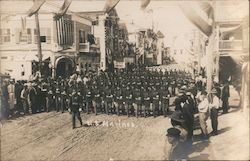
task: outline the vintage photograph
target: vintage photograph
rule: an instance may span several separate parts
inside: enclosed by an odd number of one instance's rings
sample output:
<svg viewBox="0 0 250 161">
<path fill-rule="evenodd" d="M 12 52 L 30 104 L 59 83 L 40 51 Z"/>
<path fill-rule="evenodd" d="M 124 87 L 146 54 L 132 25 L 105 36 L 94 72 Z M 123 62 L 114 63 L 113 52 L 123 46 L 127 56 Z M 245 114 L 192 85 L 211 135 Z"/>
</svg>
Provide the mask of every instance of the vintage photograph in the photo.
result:
<svg viewBox="0 0 250 161">
<path fill-rule="evenodd" d="M 107 161 L 124 160 L 250 160 L 249 136 L 249 0 L 0 0 L 0 146 L 0 160 L 5 161 L 68 160 L 103 160 Z"/>
</svg>

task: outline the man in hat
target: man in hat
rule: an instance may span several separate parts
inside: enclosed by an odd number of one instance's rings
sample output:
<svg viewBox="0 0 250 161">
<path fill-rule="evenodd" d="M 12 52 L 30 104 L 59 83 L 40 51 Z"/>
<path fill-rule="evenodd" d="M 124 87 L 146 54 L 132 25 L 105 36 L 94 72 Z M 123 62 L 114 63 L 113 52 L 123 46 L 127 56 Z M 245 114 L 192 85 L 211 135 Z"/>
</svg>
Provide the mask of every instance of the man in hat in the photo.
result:
<svg viewBox="0 0 250 161">
<path fill-rule="evenodd" d="M 167 129 L 167 134 L 166 134 L 168 141 L 171 145 L 171 147 L 168 153 L 168 160 L 178 160 L 187 159 L 188 157 L 188 149 L 186 145 L 182 142 L 180 142 L 180 135 L 181 131 L 176 128 L 172 128 L 174 127 Z"/>
<path fill-rule="evenodd" d="M 192 143 L 193 132 L 194 116 L 194 112 L 192 104 L 188 101 L 188 97 L 185 95 L 183 95 L 180 100 L 182 109 L 183 118 L 185 121 L 185 125 L 187 129 L 188 133 L 187 139 Z"/>
<path fill-rule="evenodd" d="M 75 117 L 77 117 L 80 122 L 81 126 L 82 125 L 82 121 L 79 110 L 80 106 L 80 97 L 77 93 L 75 89 L 74 88 L 71 96 L 70 99 L 70 108 L 69 112 L 70 111 L 72 115 L 72 127 L 74 130 L 75 126 Z"/>
<path fill-rule="evenodd" d="M 216 89 L 214 88 L 208 96 L 209 107 L 210 111 L 210 115 L 212 127 L 213 131 L 212 130 L 212 135 L 217 135 L 218 133 L 217 134 L 218 122 L 218 112 L 220 103 L 219 102 L 219 98 L 218 98 Z"/>
</svg>

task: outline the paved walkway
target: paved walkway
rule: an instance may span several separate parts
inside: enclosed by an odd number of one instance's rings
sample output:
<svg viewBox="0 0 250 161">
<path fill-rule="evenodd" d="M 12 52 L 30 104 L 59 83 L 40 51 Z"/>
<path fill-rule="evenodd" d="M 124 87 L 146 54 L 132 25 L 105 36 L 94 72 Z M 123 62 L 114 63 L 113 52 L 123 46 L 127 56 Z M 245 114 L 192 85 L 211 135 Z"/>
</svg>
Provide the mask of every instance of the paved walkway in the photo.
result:
<svg viewBox="0 0 250 161">
<path fill-rule="evenodd" d="M 231 108 L 228 114 L 222 114 L 220 112 L 218 121 L 219 123 L 218 127 L 219 131 L 217 136 L 211 136 L 208 141 L 200 141 L 198 135 L 201 132 L 198 130 L 196 130 L 194 139 L 193 150 L 192 148 L 193 153 L 189 155 L 189 159 L 200 160 L 250 160 L 249 151 L 249 122 L 246 118 L 243 113 L 238 106 L 239 102 L 239 97 L 234 89 L 231 87 L 230 91 L 231 95 L 229 102 Z M 211 126 L 211 121 L 210 119 L 207 121 L 208 125 L 208 129 L 210 132 L 212 131 Z"/>
</svg>

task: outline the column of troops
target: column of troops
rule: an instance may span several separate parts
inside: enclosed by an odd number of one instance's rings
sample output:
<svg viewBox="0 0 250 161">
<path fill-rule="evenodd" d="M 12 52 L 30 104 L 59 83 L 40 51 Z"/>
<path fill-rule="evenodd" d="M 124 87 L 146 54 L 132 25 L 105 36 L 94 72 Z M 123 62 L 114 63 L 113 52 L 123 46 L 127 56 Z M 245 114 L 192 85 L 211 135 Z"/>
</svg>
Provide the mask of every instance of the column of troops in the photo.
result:
<svg viewBox="0 0 250 161">
<path fill-rule="evenodd" d="M 54 110 L 63 112 L 70 107 L 70 104 L 78 105 L 80 109 L 88 114 L 92 112 L 96 114 L 101 113 L 122 115 L 123 114 L 129 116 L 133 115 L 137 117 L 142 116 L 146 117 L 152 115 L 155 117 L 158 115 L 162 115 L 167 116 L 169 109 L 169 98 L 176 95 L 176 88 L 189 84 L 191 80 L 190 76 L 184 72 L 167 72 L 143 70 L 135 70 L 132 72 L 127 72 L 123 71 L 111 73 L 106 72 L 102 72 L 98 74 L 94 74 L 92 73 L 87 76 L 75 75 L 68 79 L 61 79 L 60 77 L 56 80 L 48 79 L 42 83 L 33 83 L 33 85 L 41 89 L 41 106 L 47 111 Z M 71 99 L 73 95 L 78 97 L 75 99 Z"/>
<path fill-rule="evenodd" d="M 101 113 L 134 116 L 138 117 L 141 116 L 145 117 L 153 115 L 155 117 L 159 115 L 167 116 L 169 111 L 170 98 L 177 95 L 177 89 L 184 85 L 190 85 L 194 84 L 190 74 L 183 71 L 175 71 L 171 70 L 165 72 L 153 70 L 153 71 L 143 68 L 136 68 L 132 70 L 117 70 L 113 72 L 88 73 L 84 75 L 79 73 L 77 73 L 68 78 L 63 78 L 59 77 L 56 79 L 47 78 L 39 79 L 26 83 L 11 81 L 8 87 L 13 86 L 15 90 L 16 106 L 17 111 L 22 111 L 28 114 L 30 109 L 32 113 L 46 111 L 48 112 L 54 110 L 63 112 L 66 110 L 70 109 L 74 106 L 79 107 L 80 111 L 86 112 L 87 114 L 92 113 L 96 114 Z"/>
</svg>

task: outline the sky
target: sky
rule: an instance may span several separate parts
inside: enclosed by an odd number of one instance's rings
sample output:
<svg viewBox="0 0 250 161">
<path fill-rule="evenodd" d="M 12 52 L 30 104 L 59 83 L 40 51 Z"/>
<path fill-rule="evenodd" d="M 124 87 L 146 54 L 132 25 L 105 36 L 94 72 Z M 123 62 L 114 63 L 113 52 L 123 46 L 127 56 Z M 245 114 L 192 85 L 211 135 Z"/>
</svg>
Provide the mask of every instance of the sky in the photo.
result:
<svg viewBox="0 0 250 161">
<path fill-rule="evenodd" d="M 196 27 L 192 24 L 189 21 L 183 14 L 178 5 L 179 1 L 151 1 L 147 7 L 144 11 L 140 9 L 141 1 L 127 1 L 121 0 L 116 7 L 116 9 L 121 20 L 127 24 L 128 30 L 136 28 L 150 28 L 154 27 L 155 30 L 160 30 L 165 36 L 165 41 L 164 41 L 166 45 L 170 45 L 173 41 L 174 37 L 182 35 L 186 33 L 191 33 Z"/>
</svg>

